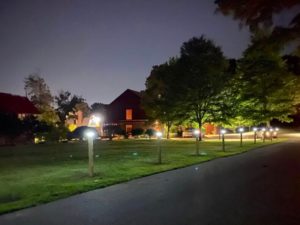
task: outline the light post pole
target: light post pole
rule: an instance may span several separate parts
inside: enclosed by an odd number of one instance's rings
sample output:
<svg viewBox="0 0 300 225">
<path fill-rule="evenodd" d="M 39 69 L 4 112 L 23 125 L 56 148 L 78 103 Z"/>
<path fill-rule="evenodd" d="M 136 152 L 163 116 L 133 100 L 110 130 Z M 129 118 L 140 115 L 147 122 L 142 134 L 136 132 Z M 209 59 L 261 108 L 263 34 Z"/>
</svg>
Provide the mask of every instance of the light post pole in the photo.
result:
<svg viewBox="0 0 300 225">
<path fill-rule="evenodd" d="M 244 129 L 242 126 L 240 129 L 239 127 L 240 137 L 240 147 L 242 147 L 243 143 L 243 135 Z"/>
<path fill-rule="evenodd" d="M 256 144 L 257 134 L 257 130 L 259 130 L 255 127 L 253 128 L 254 136 L 254 144 Z"/>
<path fill-rule="evenodd" d="M 95 132 L 91 131 L 87 131 L 85 135 L 86 135 L 88 142 L 88 159 L 89 157 L 88 164 L 88 172 L 90 177 L 93 177 L 94 173 L 94 156 L 93 145 L 93 141 L 95 136 Z"/>
<path fill-rule="evenodd" d="M 224 129 L 221 130 L 222 140 L 222 149 L 225 153 L 225 136 L 226 130 Z"/>
<path fill-rule="evenodd" d="M 156 135 L 158 143 L 158 164 L 161 164 L 162 162 L 162 153 L 161 146 L 162 132 L 158 131 L 157 133 L 156 131 Z"/>
<path fill-rule="evenodd" d="M 199 139 L 200 131 L 198 130 L 194 130 L 194 134 L 196 139 L 196 155 L 199 156 Z"/>
</svg>

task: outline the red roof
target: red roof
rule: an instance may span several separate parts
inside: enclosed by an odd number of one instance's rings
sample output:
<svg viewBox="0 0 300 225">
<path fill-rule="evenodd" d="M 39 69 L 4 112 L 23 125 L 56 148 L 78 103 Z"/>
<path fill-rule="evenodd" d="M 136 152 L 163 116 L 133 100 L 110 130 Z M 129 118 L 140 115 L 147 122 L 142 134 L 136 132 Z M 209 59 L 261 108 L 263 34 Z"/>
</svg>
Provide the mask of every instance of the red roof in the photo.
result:
<svg viewBox="0 0 300 225">
<path fill-rule="evenodd" d="M 39 114 L 39 111 L 27 97 L 19 96 L 6 93 L 0 93 L 0 112 L 8 113 L 23 114 Z"/>
</svg>

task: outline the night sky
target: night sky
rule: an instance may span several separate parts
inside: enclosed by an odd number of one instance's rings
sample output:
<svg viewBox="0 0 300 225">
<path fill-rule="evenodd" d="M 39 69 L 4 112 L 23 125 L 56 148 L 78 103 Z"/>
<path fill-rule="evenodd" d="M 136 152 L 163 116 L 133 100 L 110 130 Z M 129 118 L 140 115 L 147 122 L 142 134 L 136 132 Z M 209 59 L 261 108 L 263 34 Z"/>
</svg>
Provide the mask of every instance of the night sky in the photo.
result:
<svg viewBox="0 0 300 225">
<path fill-rule="evenodd" d="M 89 104 L 96 102 L 109 103 L 127 88 L 138 90 L 144 89 L 145 79 L 149 74 L 153 65 L 165 62 L 169 57 L 178 55 L 181 44 L 194 36 L 204 35 L 214 40 L 216 44 L 221 46 L 226 57 L 239 57 L 249 42 L 249 34 L 247 29 L 239 30 L 238 22 L 219 14 L 215 14 L 215 6 L 212 0 L 111 0 L 107 1 L 97 0 L 0 0 L 0 92 L 24 95 L 24 78 L 31 73 L 39 72 L 46 81 L 54 95 L 60 90 L 69 90 L 72 94 L 82 95 Z"/>
</svg>

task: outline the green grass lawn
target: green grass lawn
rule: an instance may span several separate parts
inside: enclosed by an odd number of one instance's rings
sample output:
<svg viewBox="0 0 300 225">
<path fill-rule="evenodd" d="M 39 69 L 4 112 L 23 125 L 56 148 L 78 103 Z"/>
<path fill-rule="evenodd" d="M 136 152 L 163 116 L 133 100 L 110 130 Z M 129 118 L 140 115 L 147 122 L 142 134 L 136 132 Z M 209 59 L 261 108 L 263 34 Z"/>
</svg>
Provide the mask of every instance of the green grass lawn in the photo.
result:
<svg viewBox="0 0 300 225">
<path fill-rule="evenodd" d="M 269 142 L 253 144 L 253 141 L 244 142 L 243 147 L 239 147 L 239 142 L 226 142 L 226 152 L 221 152 L 221 145 L 220 141 L 205 141 L 200 144 L 200 150 L 208 154 L 204 156 L 195 156 L 195 141 L 189 140 L 162 140 L 163 164 L 157 164 L 157 144 L 156 140 L 119 140 L 117 141 L 95 141 L 95 177 L 88 177 L 87 164 L 87 143 L 71 143 L 49 144 L 31 145 L 11 147 L 0 147 L 0 214 L 14 210 L 32 206 L 86 191 L 130 180 L 135 178 L 168 170 L 194 164 L 205 161 L 242 152 L 271 143 Z M 279 141 L 272 141 L 275 143 Z"/>
</svg>

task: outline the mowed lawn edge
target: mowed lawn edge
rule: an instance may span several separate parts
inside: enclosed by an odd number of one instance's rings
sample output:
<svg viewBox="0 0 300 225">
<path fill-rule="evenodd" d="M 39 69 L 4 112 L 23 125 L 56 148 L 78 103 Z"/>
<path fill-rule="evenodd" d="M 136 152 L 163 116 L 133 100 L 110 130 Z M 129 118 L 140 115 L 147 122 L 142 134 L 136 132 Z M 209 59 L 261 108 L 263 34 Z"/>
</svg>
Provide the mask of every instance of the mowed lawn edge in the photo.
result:
<svg viewBox="0 0 300 225">
<path fill-rule="evenodd" d="M 244 141 L 241 148 L 239 141 L 234 141 L 226 142 L 226 151 L 223 153 L 220 141 L 204 141 L 200 143 L 200 150 L 201 156 L 195 156 L 196 149 L 195 140 L 164 140 L 161 142 L 162 156 L 162 164 L 157 163 L 157 154 L 158 144 L 157 140 L 138 140 L 95 141 L 94 147 L 95 153 L 95 176 L 89 178 L 87 168 L 87 142 L 75 143 L 67 143 L 19 146 L 13 147 L 0 147 L 0 214 L 2 214 L 21 209 L 34 206 L 70 196 L 76 194 L 132 180 L 138 178 L 151 175 L 158 173 L 190 166 L 218 158 L 230 156 L 284 141 L 284 139 L 264 142 L 258 141 L 258 144 L 253 144 L 253 140 Z"/>
</svg>

